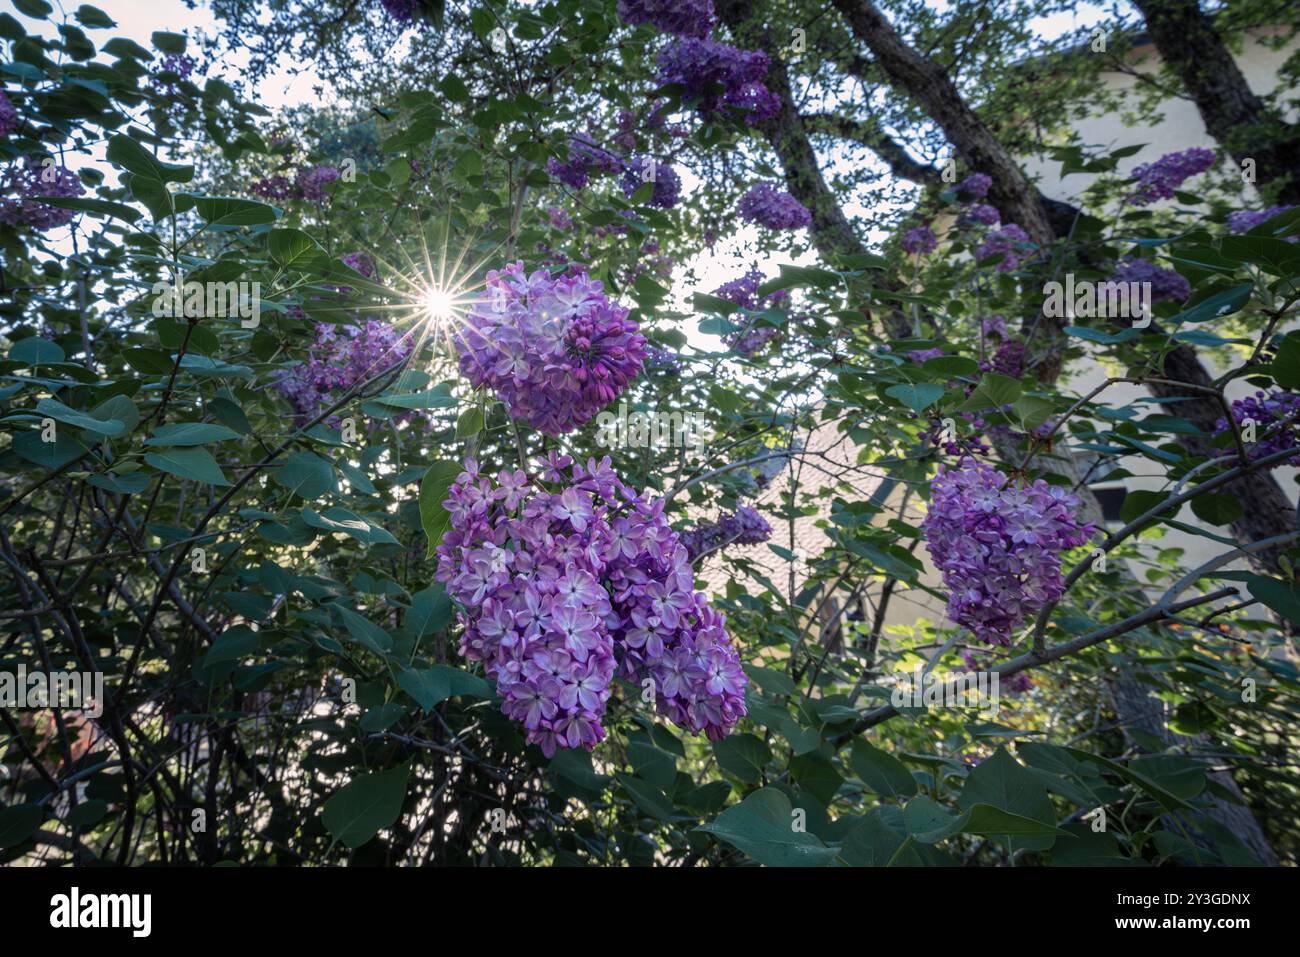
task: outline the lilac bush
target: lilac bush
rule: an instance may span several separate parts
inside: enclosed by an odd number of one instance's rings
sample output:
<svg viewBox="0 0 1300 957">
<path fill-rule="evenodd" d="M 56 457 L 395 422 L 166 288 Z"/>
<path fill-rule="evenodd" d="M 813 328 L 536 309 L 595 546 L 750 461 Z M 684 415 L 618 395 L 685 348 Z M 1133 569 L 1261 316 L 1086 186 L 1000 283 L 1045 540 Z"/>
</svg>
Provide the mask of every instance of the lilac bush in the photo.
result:
<svg viewBox="0 0 1300 957">
<path fill-rule="evenodd" d="M 525 725 L 527 740 L 552 757 L 559 748 L 591 748 L 606 736 L 602 722 L 616 673 L 643 688 L 650 679 L 657 711 L 685 730 L 720 741 L 746 712 L 743 693 L 748 681 L 725 629 L 725 617 L 712 609 L 702 593 L 695 592 L 687 550 L 665 520 L 662 502 L 652 502 L 623 483 L 612 470 L 609 458 L 583 466 L 553 452 L 540 482 L 519 471 L 502 470 L 493 482 L 469 459 L 445 501 L 452 523 L 438 548 L 437 580 L 445 584 L 464 627 L 460 653 L 481 663 L 496 685 L 504 713 Z"/>
<path fill-rule="evenodd" d="M 465 322 L 454 335 L 461 371 L 476 388 L 491 388 L 507 406 L 511 415 L 554 437 L 571 431 L 589 422 L 604 405 L 617 397 L 642 370 L 647 344 L 625 308 L 609 300 L 600 281 L 592 279 L 581 267 L 573 267 L 564 275 L 552 276 L 546 269 L 528 273 L 522 261 L 488 273 L 485 294 L 470 306 Z"/>
<path fill-rule="evenodd" d="M 808 227 L 811 223 L 811 214 L 796 198 L 773 183 L 761 183 L 751 187 L 741 198 L 738 205 L 741 218 L 774 230 L 794 230 Z"/>
<path fill-rule="evenodd" d="M 1016 483 L 990 466 L 966 456 L 954 468 L 941 465 L 930 486 L 932 498 L 923 526 L 928 550 L 949 591 L 948 618 L 971 631 L 977 640 L 990 645 L 1008 645 L 1012 631 L 1048 603 L 1059 599 L 1064 593 L 1060 556 L 1063 550 L 1085 544 L 1096 529 L 1077 521 L 1078 498 L 1063 489 L 1040 480 L 1027 484 Z"/>
</svg>

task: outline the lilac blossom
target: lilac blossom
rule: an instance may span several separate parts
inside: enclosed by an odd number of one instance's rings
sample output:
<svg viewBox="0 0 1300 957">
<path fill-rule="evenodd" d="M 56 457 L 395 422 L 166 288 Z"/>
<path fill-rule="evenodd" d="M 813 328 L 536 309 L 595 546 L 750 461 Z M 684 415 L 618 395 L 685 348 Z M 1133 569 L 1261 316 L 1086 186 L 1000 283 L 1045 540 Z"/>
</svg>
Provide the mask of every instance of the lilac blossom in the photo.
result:
<svg viewBox="0 0 1300 957">
<path fill-rule="evenodd" d="M 906 231 L 901 240 L 901 246 L 907 253 L 915 255 L 926 254 L 934 251 L 937 247 L 938 242 L 937 238 L 928 226 L 918 226 Z"/>
<path fill-rule="evenodd" d="M 984 259 L 1000 254 L 1004 258 L 996 266 L 997 271 L 1008 272 L 1017 268 L 1023 259 L 1028 257 L 1033 245 L 1029 237 L 1019 225 L 1012 223 L 988 234 L 977 250 L 976 255 L 978 259 Z"/>
<path fill-rule="evenodd" d="M 488 273 L 485 295 L 471 305 L 466 321 L 454 335 L 461 371 L 476 388 L 492 388 L 514 416 L 555 437 L 586 424 L 601 408 L 621 394 L 642 369 L 647 343 L 625 308 L 608 299 L 601 284 L 575 265 L 567 275 L 553 276 L 544 269 L 528 274 L 522 261 Z"/>
<path fill-rule="evenodd" d="M 324 188 L 328 183 L 335 182 L 341 178 L 341 171 L 335 167 L 325 164 L 318 164 L 299 172 L 296 181 L 297 193 L 301 198 L 314 202 L 320 202 L 328 198 Z"/>
<path fill-rule="evenodd" d="M 632 26 L 650 23 L 663 32 L 683 37 L 706 38 L 711 34 L 714 21 L 714 8 L 712 0 L 618 0 L 617 13 L 624 22 Z"/>
<path fill-rule="evenodd" d="M 493 481 L 469 459 L 445 502 L 452 524 L 438 548 L 437 580 L 445 584 L 464 629 L 460 652 L 471 661 L 480 661 L 496 685 L 504 713 L 523 724 L 528 739 L 550 757 L 560 748 L 591 748 L 606 736 L 603 721 L 616 674 L 653 691 L 657 711 L 685 730 L 720 741 L 746 712 L 743 693 L 748 682 L 725 628 L 725 618 L 711 608 L 702 593 L 695 592 L 687 550 L 665 520 L 662 502 L 651 502 L 624 484 L 612 470 L 609 458 L 582 466 L 552 451 L 540 481 L 503 471 Z"/>
<path fill-rule="evenodd" d="M 1165 154 L 1153 162 L 1135 167 L 1133 177 L 1137 182 L 1137 188 L 1125 201 L 1132 205 L 1142 206 L 1174 197 L 1174 193 L 1187 179 L 1205 172 L 1215 164 L 1215 151 L 1205 148 L 1196 147 Z"/>
<path fill-rule="evenodd" d="M 722 512 L 715 521 L 703 521 L 679 533 L 681 541 L 688 551 L 692 562 L 703 556 L 725 548 L 730 545 L 749 546 L 763 543 L 771 537 L 772 529 L 767 520 L 752 506 L 742 505 L 733 513 Z"/>
<path fill-rule="evenodd" d="M 1247 444 L 1247 459 L 1252 462 L 1267 456 L 1290 449 L 1300 449 L 1300 440 L 1297 436 L 1297 422 L 1300 418 L 1300 394 L 1281 390 L 1261 391 L 1250 397 L 1233 401 L 1231 405 L 1232 419 L 1238 429 L 1244 428 L 1247 422 L 1253 422 L 1257 441 Z M 1225 435 L 1231 431 L 1228 420 L 1221 418 L 1216 423 L 1215 435 Z M 1283 465 L 1300 465 L 1300 454 L 1292 458 L 1276 462 L 1272 467 Z"/>
<path fill-rule="evenodd" d="M 808 227 L 811 222 L 811 214 L 796 198 L 773 183 L 761 183 L 752 187 L 741 197 L 738 207 L 741 217 L 746 220 L 774 230 L 796 230 Z"/>
<path fill-rule="evenodd" d="M 659 83 L 681 85 L 685 99 L 697 101 L 697 110 L 704 120 L 715 120 L 727 106 L 748 110 L 746 121 L 751 125 L 775 114 L 780 109 L 780 100 L 762 84 L 770 65 L 767 55 L 759 51 L 746 51 L 711 40 L 686 37 L 676 40 L 658 54 Z M 716 85 L 723 88 L 721 92 L 715 90 Z"/>
<path fill-rule="evenodd" d="M 680 200 L 681 182 L 680 177 L 671 165 L 648 156 L 635 156 L 630 159 L 625 167 L 620 183 L 624 196 L 631 197 L 644 183 L 653 182 L 652 194 L 649 200 L 649 205 L 663 209 L 670 209 L 676 206 Z"/>
<path fill-rule="evenodd" d="M 1297 208 L 1293 205 L 1276 205 L 1265 209 L 1256 211 L 1248 210 L 1241 210 L 1228 215 L 1227 224 L 1230 231 L 1235 234 L 1240 234 L 1248 232 L 1261 224 L 1286 211 Z M 1300 237 L 1294 236 L 1283 237 L 1286 241 L 1294 243 L 1300 241 Z"/>
<path fill-rule="evenodd" d="M 984 203 L 973 203 L 964 211 L 964 217 L 969 221 L 989 226 L 997 226 L 1000 222 L 1000 213 L 995 207 Z"/>
<path fill-rule="evenodd" d="M 734 303 L 747 311 L 760 311 L 770 309 L 789 309 L 789 294 L 784 289 L 760 298 L 758 291 L 764 280 L 761 271 L 753 269 L 742 277 L 725 284 L 714 291 L 713 295 Z M 746 328 L 728 334 L 724 341 L 736 351 L 747 358 L 751 358 L 780 336 L 780 331 L 776 328 L 765 324 L 749 323 Z"/>
<path fill-rule="evenodd" d="M 1175 270 L 1162 268 L 1145 259 L 1129 256 L 1121 260 L 1109 278 L 1113 282 L 1129 283 L 1134 282 L 1140 283 L 1147 282 L 1151 283 L 1151 300 L 1152 304 L 1168 301 L 1175 302 L 1182 302 L 1192 293 L 1189 281 Z"/>
<path fill-rule="evenodd" d="M 986 197 L 993 183 L 992 177 L 983 173 L 972 173 L 957 186 L 958 193 L 972 200 L 981 200 Z"/>
<path fill-rule="evenodd" d="M 41 198 L 72 198 L 82 196 L 86 191 L 77 173 L 63 166 L 32 158 L 23 167 L 11 166 L 0 178 L 0 221 L 11 226 L 27 226 L 40 232 L 69 224 L 77 215 L 77 211 L 40 202 Z"/>
<path fill-rule="evenodd" d="M 316 325 L 315 338 L 305 361 L 282 371 L 273 386 L 294 407 L 298 421 L 308 421 L 339 396 L 407 357 L 413 348 L 410 336 L 404 336 L 391 326 L 373 319 L 360 324 L 337 325 L 323 322 Z"/>
<path fill-rule="evenodd" d="M 1011 481 L 997 470 L 966 456 L 953 469 L 941 465 L 931 484 L 932 499 L 923 526 L 929 553 L 949 590 L 948 618 L 971 631 L 977 640 L 990 645 L 1010 645 L 1013 630 L 1064 593 L 1060 556 L 1063 550 L 1085 544 L 1095 531 L 1094 527 L 1077 522 L 1078 498 L 1041 480 L 1022 484 Z"/>
<path fill-rule="evenodd" d="M 20 127 L 20 118 L 17 110 L 4 92 L 0 89 L 0 139 L 7 138 Z"/>
</svg>

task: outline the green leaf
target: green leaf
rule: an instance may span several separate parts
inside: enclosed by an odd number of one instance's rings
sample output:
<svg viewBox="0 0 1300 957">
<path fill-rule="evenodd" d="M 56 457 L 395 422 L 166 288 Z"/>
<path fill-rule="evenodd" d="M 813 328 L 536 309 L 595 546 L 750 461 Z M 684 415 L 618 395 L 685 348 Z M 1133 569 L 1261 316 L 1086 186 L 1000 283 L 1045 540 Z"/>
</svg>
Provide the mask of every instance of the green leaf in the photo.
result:
<svg viewBox="0 0 1300 957">
<path fill-rule="evenodd" d="M 734 733 L 727 737 L 713 743 L 714 752 L 720 767 L 746 783 L 754 784 L 760 780 L 764 769 L 772 759 L 772 755 L 767 745 L 758 737 L 749 733 Z"/>
<path fill-rule="evenodd" d="M 314 500 L 328 492 L 337 492 L 337 478 L 330 462 L 310 452 L 302 451 L 291 455 L 280 468 L 273 471 L 273 480 L 306 500 Z"/>
<path fill-rule="evenodd" d="M 1242 283 L 1203 299 L 1172 318 L 1169 322 L 1172 327 L 1185 322 L 1197 323 L 1223 317 L 1237 312 L 1249 302 L 1254 289 L 1253 283 Z"/>
<path fill-rule="evenodd" d="M 1247 587 L 1253 597 L 1294 624 L 1300 625 L 1300 585 L 1292 581 L 1286 581 L 1264 576 L 1249 574 L 1246 580 Z"/>
<path fill-rule="evenodd" d="M 943 386 L 931 383 L 905 383 L 892 386 L 885 390 L 886 394 L 898 400 L 908 407 L 919 413 L 923 411 L 944 395 L 946 390 Z"/>
<path fill-rule="evenodd" d="M 301 510 L 302 519 L 309 525 L 329 531 L 347 534 L 366 545 L 381 544 L 401 544 L 393 535 L 381 527 L 342 507 L 330 507 L 319 513 L 307 506 Z"/>
<path fill-rule="evenodd" d="M 1051 847 L 1056 832 L 1054 812 L 1043 782 L 1012 758 L 1004 748 L 999 747 L 993 755 L 980 763 L 968 776 L 958 800 L 958 805 L 969 812 L 968 819 L 962 824 L 965 830 L 989 835 L 1012 852 L 1023 848 L 1041 850 Z M 986 810 L 977 805 L 988 805 Z"/>
<path fill-rule="evenodd" d="M 40 399 L 36 407 L 37 414 L 54 419 L 82 430 L 92 432 L 98 435 L 110 437 L 122 434 L 126 430 L 124 422 L 114 419 L 102 420 L 85 413 L 74 410 L 54 398 Z"/>
<path fill-rule="evenodd" d="M 66 357 L 63 349 L 55 343 L 40 336 L 30 336 L 14 343 L 9 349 L 8 358 L 13 361 L 22 363 L 29 366 L 35 366 L 63 362 Z"/>
<path fill-rule="evenodd" d="M 43 442 L 40 433 L 34 431 L 24 433 L 13 438 L 11 449 L 22 458 L 50 470 L 55 470 L 87 454 L 89 450 L 80 442 L 65 434 L 57 434 L 55 442 Z"/>
<path fill-rule="evenodd" d="M 209 668 L 216 664 L 234 661 L 241 661 L 261 648 L 263 639 L 261 634 L 244 625 L 236 625 L 219 634 L 203 660 L 204 667 Z"/>
<path fill-rule="evenodd" d="M 392 769 L 361 775 L 343 787 L 326 801 L 321 815 L 323 823 L 335 840 L 355 849 L 370 841 L 379 831 L 394 824 L 400 815 L 406 794 L 409 770 L 406 765 Z"/>
<path fill-rule="evenodd" d="M 0 810 L 0 848 L 9 848 L 19 845 L 31 838 L 42 825 L 44 815 L 42 807 L 36 804 L 27 803 L 13 805 Z"/>
<path fill-rule="evenodd" d="M 1238 496 L 1228 493 L 1210 493 L 1199 495 L 1191 500 L 1191 507 L 1194 514 L 1211 525 L 1224 525 L 1235 521 L 1243 515 L 1243 504 Z"/>
<path fill-rule="evenodd" d="M 419 506 L 422 527 L 428 539 L 427 557 L 433 555 L 450 525 L 450 516 L 443 505 L 456 478 L 463 470 L 460 464 L 453 462 L 435 462 L 427 471 L 421 482 L 419 497 Z"/>
<path fill-rule="evenodd" d="M 301 229 L 293 228 L 278 228 L 270 231 L 268 235 L 268 252 L 272 260 L 282 268 L 289 268 L 299 262 L 324 254 L 324 250 L 315 239 Z"/>
<path fill-rule="evenodd" d="M 184 422 L 160 426 L 144 444 L 148 446 L 164 446 L 179 447 L 192 446 L 238 438 L 240 434 L 222 425 L 192 422 Z"/>
<path fill-rule="evenodd" d="M 274 222 L 277 217 L 276 209 L 266 204 L 254 201 L 230 197 L 217 197 L 193 196 L 196 210 L 208 226 L 225 227 L 232 227 L 258 225 Z"/>
<path fill-rule="evenodd" d="M 860 738 L 854 741 L 851 753 L 850 765 L 855 774 L 875 793 L 884 797 L 910 797 L 917 793 L 916 781 L 906 767 L 897 758 Z"/>
<path fill-rule="evenodd" d="M 404 624 L 406 632 L 413 638 L 418 639 L 442 630 L 451 620 L 452 609 L 450 600 L 442 584 L 436 583 L 412 595 L 412 605 L 406 616 Z"/>
<path fill-rule="evenodd" d="M 426 409 L 454 407 L 457 403 L 456 399 L 447 393 L 444 387 L 438 387 L 424 392 L 404 394 L 388 394 L 377 396 L 373 401 L 384 405 L 407 409 Z"/>
<path fill-rule="evenodd" d="M 188 448 L 168 449 L 161 452 L 146 453 L 144 457 L 146 462 L 155 468 L 182 478 L 218 486 L 227 486 L 231 484 L 212 455 L 205 448 Z"/>
<path fill-rule="evenodd" d="M 713 821 L 696 829 L 725 841 L 765 866 L 824 866 L 836 856 L 836 849 L 825 845 L 814 834 L 794 830 L 795 818 L 790 801 L 784 793 L 768 786 L 750 795 L 740 804 L 726 810 Z"/>
<path fill-rule="evenodd" d="M 341 619 L 347 631 L 358 644 L 378 654 L 383 654 L 392 648 L 393 641 L 388 632 L 358 613 L 340 604 L 331 604 L 330 607 L 335 615 Z"/>
<path fill-rule="evenodd" d="M 124 168 L 136 176 L 162 184 L 169 182 L 189 182 L 195 173 L 193 165 L 172 164 L 157 159 L 135 139 L 125 134 L 116 134 L 110 138 L 106 154 L 108 161 Z"/>
</svg>

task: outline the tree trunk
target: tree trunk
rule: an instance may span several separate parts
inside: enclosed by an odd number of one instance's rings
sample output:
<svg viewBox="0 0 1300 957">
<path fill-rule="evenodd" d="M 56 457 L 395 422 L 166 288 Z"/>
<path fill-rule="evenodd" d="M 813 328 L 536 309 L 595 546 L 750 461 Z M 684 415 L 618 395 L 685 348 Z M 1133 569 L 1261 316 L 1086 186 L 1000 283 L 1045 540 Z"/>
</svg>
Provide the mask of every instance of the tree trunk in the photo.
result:
<svg viewBox="0 0 1300 957">
<path fill-rule="evenodd" d="M 1144 16 L 1149 33 L 1166 66 L 1180 79 L 1196 105 L 1208 133 L 1229 152 L 1239 166 L 1251 159 L 1255 163 L 1257 184 L 1278 186 L 1278 202 L 1300 205 L 1300 125 L 1287 123 L 1252 91 L 1232 55 L 1217 32 L 1213 20 L 1201 10 L 1198 0 L 1133 0 Z"/>
</svg>

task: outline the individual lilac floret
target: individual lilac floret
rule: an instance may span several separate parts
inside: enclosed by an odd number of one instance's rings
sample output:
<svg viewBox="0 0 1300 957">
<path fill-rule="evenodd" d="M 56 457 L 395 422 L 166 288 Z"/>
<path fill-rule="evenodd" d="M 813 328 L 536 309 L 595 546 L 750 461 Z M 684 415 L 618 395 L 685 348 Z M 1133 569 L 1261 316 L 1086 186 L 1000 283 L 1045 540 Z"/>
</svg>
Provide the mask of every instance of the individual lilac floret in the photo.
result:
<svg viewBox="0 0 1300 957">
<path fill-rule="evenodd" d="M 1247 459 L 1252 462 L 1264 457 L 1293 448 L 1300 449 L 1300 440 L 1297 436 L 1297 422 L 1300 418 L 1300 394 L 1280 390 L 1266 391 L 1260 390 L 1253 396 L 1231 402 L 1232 417 L 1238 429 L 1245 428 L 1248 421 L 1253 422 L 1257 441 L 1247 444 Z M 1220 418 L 1216 423 L 1216 435 L 1226 434 L 1231 429 L 1227 420 Z M 1270 467 L 1282 465 L 1300 465 L 1300 454 L 1292 458 L 1273 463 Z"/>
<path fill-rule="evenodd" d="M 4 92 L 0 90 L 0 139 L 6 138 L 20 127 L 20 119 L 17 110 Z"/>
<path fill-rule="evenodd" d="M 1133 283 L 1151 282 L 1151 300 L 1152 304 L 1168 301 L 1175 302 L 1182 302 L 1192 293 L 1189 281 L 1175 270 L 1162 268 L 1148 260 L 1137 257 L 1129 256 L 1121 260 L 1109 278 L 1112 282 Z"/>
<path fill-rule="evenodd" d="M 957 192 L 962 196 L 970 200 L 981 200 L 986 197 L 993 182 L 992 177 L 983 173 L 972 173 L 957 186 Z"/>
<path fill-rule="evenodd" d="M 739 211 L 742 218 L 774 230 L 796 230 L 808 227 L 811 222 L 811 213 L 794 197 L 773 183 L 760 183 L 750 188 L 739 200 Z"/>
<path fill-rule="evenodd" d="M 1237 211 L 1229 215 L 1227 219 L 1227 224 L 1230 231 L 1235 234 L 1242 234 L 1247 232 L 1278 215 L 1289 210 L 1297 208 L 1293 205 L 1276 205 L 1265 209 L 1256 211 L 1246 210 Z M 1297 236 L 1282 237 L 1287 241 L 1294 243 L 1300 240 Z"/>
<path fill-rule="evenodd" d="M 1079 499 L 1062 488 L 1039 480 L 1023 485 L 1011 482 L 1004 474 L 970 457 L 964 457 L 955 468 L 941 466 L 931 484 L 932 499 L 923 526 L 929 553 L 949 590 L 948 618 L 971 631 L 979 641 L 992 645 L 1008 645 L 1014 629 L 1064 593 L 1060 556 L 1065 549 L 1085 544 L 1096 529 L 1076 521 Z"/>
<path fill-rule="evenodd" d="M 938 242 L 937 238 L 928 226 L 919 226 L 906 231 L 901 240 L 901 246 L 907 252 L 914 255 L 930 253 L 936 249 Z"/>
<path fill-rule="evenodd" d="M 626 308 L 608 299 L 601 283 L 576 266 L 567 275 L 553 276 L 544 269 L 529 274 L 521 262 L 488 273 L 485 295 L 472 304 L 464 324 L 454 335 L 461 371 L 475 386 L 493 389 L 515 417 L 554 437 L 585 425 L 605 405 L 617 397 L 642 370 L 647 343 Z"/>
<path fill-rule="evenodd" d="M 624 22 L 632 26 L 648 23 L 667 33 L 682 37 L 707 38 L 711 33 L 714 21 L 714 8 L 712 0 L 618 0 L 617 13 Z"/>
<path fill-rule="evenodd" d="M 712 120 L 718 117 L 727 105 L 748 110 L 747 121 L 751 125 L 775 114 L 781 102 L 761 83 L 771 64 L 767 55 L 759 51 L 747 51 L 706 39 L 682 38 L 667 46 L 657 57 L 660 84 L 681 84 L 684 99 L 697 101 L 697 110 L 703 119 Z"/>
<path fill-rule="evenodd" d="M 41 160 L 29 159 L 24 167 L 12 166 L 0 179 L 0 221 L 11 226 L 26 226 L 39 231 L 45 231 L 67 225 L 78 215 L 77 211 L 39 202 L 43 198 L 72 198 L 82 196 L 86 191 L 77 173 L 61 165 L 45 165 Z"/>
<path fill-rule="evenodd" d="M 1001 272 L 1013 271 L 1031 253 L 1033 245 L 1029 237 L 1019 225 L 1012 223 L 988 234 L 977 250 L 976 255 L 979 260 L 1001 254 L 1004 258 L 997 264 L 996 269 Z"/>
<path fill-rule="evenodd" d="M 1182 151 L 1167 153 L 1152 163 L 1140 165 L 1133 170 L 1133 177 L 1137 182 L 1137 188 L 1126 200 L 1129 204 L 1142 206 L 1173 197 L 1175 192 L 1187 179 L 1205 172 L 1214 165 L 1215 157 L 1213 150 L 1197 147 Z"/>
<path fill-rule="evenodd" d="M 1000 224 L 1000 212 L 994 207 L 984 203 L 974 203 L 966 208 L 964 215 L 967 220 L 989 226 L 994 226 Z"/>
<path fill-rule="evenodd" d="M 308 421 L 338 397 L 407 357 L 413 350 L 412 338 L 382 322 L 373 319 L 357 325 L 316 324 L 314 344 L 310 347 L 307 360 L 282 372 L 273 385 L 294 407 L 298 421 Z"/>
<path fill-rule="evenodd" d="M 631 197 L 644 183 L 653 182 L 652 194 L 648 204 L 663 209 L 670 209 L 676 206 L 680 198 L 681 180 L 672 165 L 647 156 L 637 156 L 630 159 L 626 165 L 620 182 L 624 196 Z"/>
<path fill-rule="evenodd" d="M 603 720 L 616 673 L 653 693 L 657 711 L 685 730 L 720 741 L 745 714 L 744 691 L 748 682 L 725 628 L 725 620 L 694 587 L 688 553 L 665 520 L 662 501 L 652 502 L 622 483 L 607 458 L 581 466 L 553 451 L 539 481 L 520 471 L 502 470 L 493 481 L 470 459 L 444 502 L 452 522 L 438 549 L 437 580 L 445 584 L 464 629 L 460 650 L 469 661 L 482 661 L 487 675 L 495 681 L 503 712 L 523 725 L 528 740 L 550 758 L 560 748 L 592 748 L 606 735 Z"/>
<path fill-rule="evenodd" d="M 763 515 L 751 506 L 742 505 L 733 513 L 721 513 L 716 521 L 705 521 L 679 533 L 682 542 L 687 549 L 692 563 L 700 558 L 733 545 L 740 546 L 750 546 L 766 542 L 772 534 L 772 528 Z"/>
</svg>

